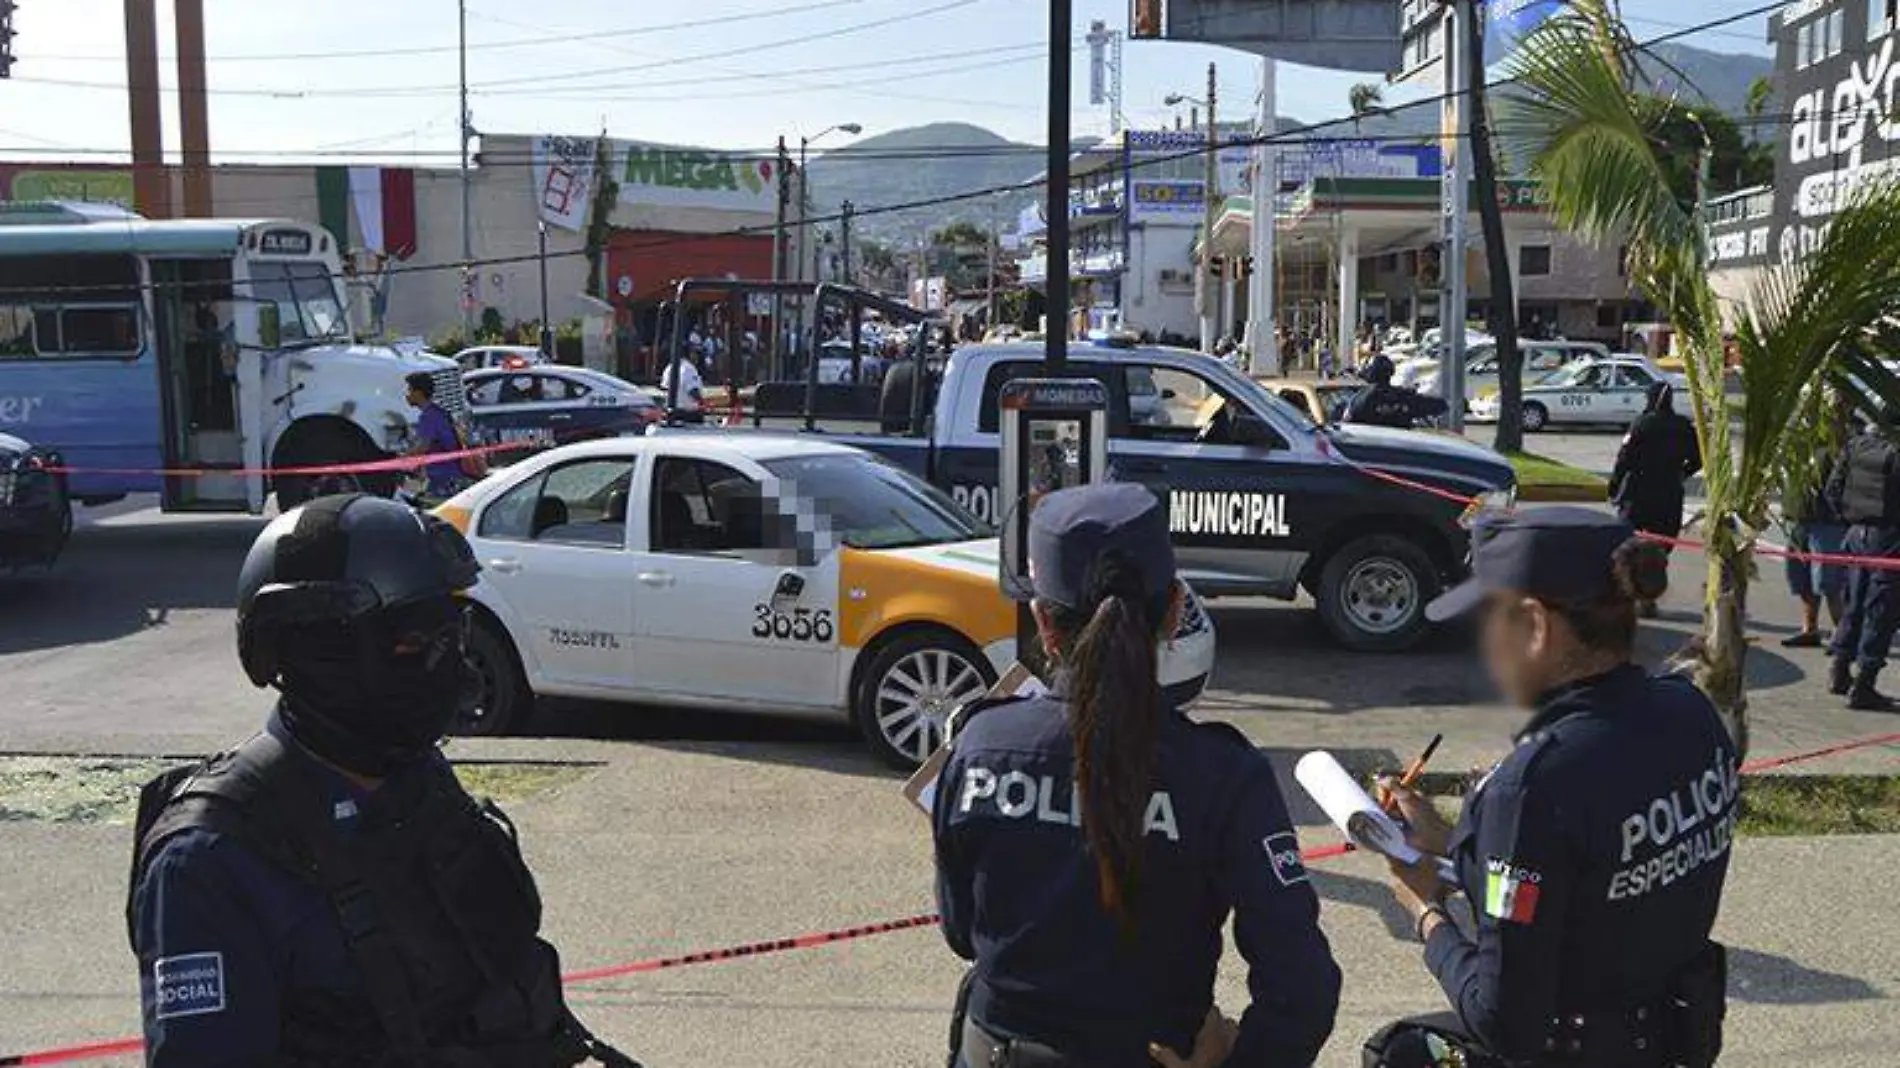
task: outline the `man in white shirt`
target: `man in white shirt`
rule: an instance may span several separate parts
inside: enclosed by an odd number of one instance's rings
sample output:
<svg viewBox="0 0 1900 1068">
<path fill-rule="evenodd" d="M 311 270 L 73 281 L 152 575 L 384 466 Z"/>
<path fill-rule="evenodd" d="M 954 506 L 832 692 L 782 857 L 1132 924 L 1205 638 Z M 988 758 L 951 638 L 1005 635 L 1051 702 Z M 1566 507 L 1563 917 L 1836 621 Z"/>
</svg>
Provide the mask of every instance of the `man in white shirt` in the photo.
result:
<svg viewBox="0 0 1900 1068">
<path fill-rule="evenodd" d="M 677 399 L 674 403 L 674 413 L 685 422 L 703 422 L 701 409 L 703 390 L 703 381 L 700 371 L 689 358 L 667 363 L 660 378 L 660 389 L 671 397 L 675 367 L 679 372 L 679 383 Z"/>
</svg>

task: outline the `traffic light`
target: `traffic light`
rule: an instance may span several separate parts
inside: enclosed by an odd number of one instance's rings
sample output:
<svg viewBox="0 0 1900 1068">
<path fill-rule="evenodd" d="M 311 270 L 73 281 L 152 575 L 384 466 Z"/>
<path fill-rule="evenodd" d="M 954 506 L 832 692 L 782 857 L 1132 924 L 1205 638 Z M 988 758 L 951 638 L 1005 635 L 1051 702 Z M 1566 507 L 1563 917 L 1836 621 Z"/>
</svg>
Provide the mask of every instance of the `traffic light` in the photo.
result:
<svg viewBox="0 0 1900 1068">
<path fill-rule="evenodd" d="M 0 0 L 0 79 L 9 78 L 14 57 L 11 44 L 16 34 L 11 23 L 16 5 L 14 0 Z"/>
</svg>

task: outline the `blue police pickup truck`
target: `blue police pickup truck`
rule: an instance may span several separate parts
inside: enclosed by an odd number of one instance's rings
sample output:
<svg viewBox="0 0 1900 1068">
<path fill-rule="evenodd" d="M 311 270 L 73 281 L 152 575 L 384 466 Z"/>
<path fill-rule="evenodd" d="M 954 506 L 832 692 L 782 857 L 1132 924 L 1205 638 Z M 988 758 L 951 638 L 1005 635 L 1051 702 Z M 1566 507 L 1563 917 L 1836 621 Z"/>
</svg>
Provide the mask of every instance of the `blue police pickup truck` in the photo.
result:
<svg viewBox="0 0 1900 1068">
<path fill-rule="evenodd" d="M 1068 372 L 1101 380 L 1109 389 L 1110 477 L 1146 483 L 1167 499 L 1179 558 L 1194 589 L 1203 596 L 1264 596 L 1292 600 L 1302 588 L 1313 597 L 1325 627 L 1339 643 L 1356 650 L 1389 651 L 1410 647 L 1428 630 L 1422 607 L 1465 571 L 1468 543 L 1461 503 L 1375 478 L 1360 468 L 1370 467 L 1502 508 L 1515 499 L 1515 475 L 1507 461 L 1492 450 L 1444 435 L 1362 426 L 1320 426 L 1266 388 L 1217 359 L 1193 351 L 1156 347 L 1112 347 L 1074 343 L 1068 351 Z M 1005 506 L 997 500 L 999 434 L 997 398 L 1004 381 L 1043 375 L 1041 346 L 1017 344 L 961 347 L 916 400 L 926 434 L 827 435 L 883 456 L 931 481 L 980 518 L 995 523 Z M 903 365 L 885 380 L 883 427 L 909 430 L 910 367 Z"/>
</svg>

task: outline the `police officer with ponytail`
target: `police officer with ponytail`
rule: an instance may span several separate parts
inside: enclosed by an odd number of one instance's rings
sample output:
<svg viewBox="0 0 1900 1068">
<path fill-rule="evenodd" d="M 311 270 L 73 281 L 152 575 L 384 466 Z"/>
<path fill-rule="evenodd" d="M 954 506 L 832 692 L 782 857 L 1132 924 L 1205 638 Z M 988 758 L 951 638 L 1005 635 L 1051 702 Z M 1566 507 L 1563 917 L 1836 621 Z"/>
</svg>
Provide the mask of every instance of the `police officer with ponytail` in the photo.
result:
<svg viewBox="0 0 1900 1068">
<path fill-rule="evenodd" d="M 391 501 L 353 494 L 321 498 L 277 517 L 259 536 L 242 566 L 238 592 L 238 653 L 250 680 L 281 695 L 264 731 L 223 755 L 158 776 L 141 795 L 127 920 L 140 971 L 147 1063 L 155 1068 L 217 1068 L 221 1066 L 563 1068 L 591 1059 L 620 1068 L 638 1067 L 588 1034 L 563 1004 L 556 951 L 538 936 L 542 905 L 509 823 L 498 809 L 465 793 L 437 747 L 464 702 L 469 672 L 463 653 L 467 609 L 456 596 L 474 582 L 479 568 L 464 537 L 442 521 Z"/>
<path fill-rule="evenodd" d="M 953 952 L 974 963 L 956 1039 L 968 1068 L 1146 1068 L 1150 1065 L 1295 1068 L 1310 1065 L 1332 1030 L 1341 977 L 1317 923 L 1319 906 L 1268 761 L 1232 726 L 1194 723 L 1164 701 L 1156 679 L 1157 646 L 1170 633 L 1182 598 L 1163 505 L 1150 490 L 1130 483 L 1064 489 L 1042 498 L 1028 524 L 1036 628 L 1056 670 L 1047 696 L 981 703 L 965 711 L 933 802 L 942 931 Z M 1251 1003 L 1233 1024 L 1212 1002 L 1223 927 L 1231 912 L 1239 950 L 1250 966 Z"/>
<path fill-rule="evenodd" d="M 1663 592 L 1667 554 L 1620 519 L 1575 507 L 1549 507 L 1481 521 L 1473 534 L 1473 577 L 1427 606 L 1435 622 L 1469 611 L 1479 612 L 1482 658 L 1505 697 L 1532 712 L 1510 751 L 1471 791 L 1454 827 L 1426 799 L 1388 781 L 1426 863 L 1392 866 L 1394 892 L 1413 917 L 1425 961 L 1454 1011 L 1400 1021 L 1379 1032 L 1365 1047 L 1366 1068 L 1709 1068 L 1720 1048 L 1725 980 L 1724 951 L 1709 939 L 1722 893 L 1737 816 L 1738 755 L 1709 700 L 1683 677 L 1650 675 L 1630 661 L 1639 603 Z"/>
</svg>

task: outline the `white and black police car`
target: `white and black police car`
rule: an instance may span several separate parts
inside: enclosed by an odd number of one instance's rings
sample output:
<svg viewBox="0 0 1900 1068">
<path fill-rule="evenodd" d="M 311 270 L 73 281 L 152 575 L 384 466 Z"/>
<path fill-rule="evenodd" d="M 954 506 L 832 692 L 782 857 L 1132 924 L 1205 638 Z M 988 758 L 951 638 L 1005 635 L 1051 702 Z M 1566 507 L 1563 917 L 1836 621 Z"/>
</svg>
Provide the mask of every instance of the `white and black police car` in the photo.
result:
<svg viewBox="0 0 1900 1068">
<path fill-rule="evenodd" d="M 463 376 L 474 439 L 481 444 L 514 443 L 549 446 L 643 431 L 663 418 L 663 408 L 657 399 L 636 385 L 605 373 L 583 368 L 543 364 L 528 367 L 474 371 Z"/>
<path fill-rule="evenodd" d="M 1216 358 L 1183 349 L 1071 343 L 1065 373 L 1101 380 L 1109 391 L 1108 435 L 1111 478 L 1145 483 L 1166 500 L 1183 574 L 1202 596 L 1248 595 L 1292 599 L 1303 589 L 1313 597 L 1327 630 L 1347 648 L 1376 651 L 1404 649 L 1425 635 L 1424 605 L 1465 571 L 1467 505 L 1366 473 L 1368 468 L 1501 508 L 1515 500 L 1515 473 L 1502 455 L 1454 436 L 1357 425 L 1321 425 L 1264 386 Z M 956 349 L 940 379 L 921 434 L 872 436 L 828 433 L 824 436 L 875 451 L 939 486 L 986 521 L 1000 518 L 996 486 L 1000 440 L 997 398 L 1006 380 L 1044 375 L 1040 345 L 982 344 Z M 911 377 L 895 373 L 887 379 L 884 426 L 906 426 L 903 390 Z"/>
<path fill-rule="evenodd" d="M 885 760 L 914 767 L 937 748 L 950 711 L 985 692 L 1016 658 L 1017 607 L 999 591 L 997 541 L 983 524 L 925 482 L 860 450 L 789 435 L 700 432 L 619 438 L 551 449 L 492 476 L 435 510 L 467 535 L 483 571 L 469 595 L 476 611 L 469 650 L 483 680 L 481 697 L 460 728 L 469 733 L 500 733 L 524 717 L 535 694 L 849 718 Z M 1178 701 L 1199 693 L 1214 662 L 1214 629 L 1192 595 L 1175 634 L 1162 650 L 1161 681 Z"/>
</svg>

